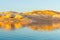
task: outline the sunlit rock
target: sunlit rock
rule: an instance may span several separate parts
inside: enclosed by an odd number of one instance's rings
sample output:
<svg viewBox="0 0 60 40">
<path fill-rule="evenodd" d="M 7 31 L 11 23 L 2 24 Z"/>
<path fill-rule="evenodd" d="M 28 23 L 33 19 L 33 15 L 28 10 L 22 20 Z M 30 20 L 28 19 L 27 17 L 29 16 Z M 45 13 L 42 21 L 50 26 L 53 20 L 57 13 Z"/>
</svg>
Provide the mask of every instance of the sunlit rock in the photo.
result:
<svg viewBox="0 0 60 40">
<path fill-rule="evenodd" d="M 58 12 L 50 10 L 34 10 L 36 11 L 26 12 L 22 12 L 22 13 L 10 11 L 2 12 L 0 12 L 0 28 L 8 30 L 17 29 L 24 27 L 26 27 L 30 28 L 34 30 L 53 30 L 59 28 L 60 28 L 59 26 L 56 26 L 60 24 L 55 24 L 60 22 L 60 12 Z"/>
</svg>

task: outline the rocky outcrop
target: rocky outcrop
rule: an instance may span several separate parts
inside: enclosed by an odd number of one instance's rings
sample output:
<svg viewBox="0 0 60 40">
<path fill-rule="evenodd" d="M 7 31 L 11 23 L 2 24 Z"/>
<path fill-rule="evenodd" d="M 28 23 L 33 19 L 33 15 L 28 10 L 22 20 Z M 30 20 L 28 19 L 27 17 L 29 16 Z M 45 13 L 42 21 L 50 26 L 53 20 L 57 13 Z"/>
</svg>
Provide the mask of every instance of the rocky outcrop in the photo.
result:
<svg viewBox="0 0 60 40">
<path fill-rule="evenodd" d="M 8 30 L 10 30 L 10 29 L 18 29 L 18 28 L 21 28 L 22 26 L 27 26 L 30 27 L 34 29 L 35 28 L 35 29 L 44 29 L 45 30 L 46 29 L 46 30 L 51 30 L 55 28 L 55 29 L 60 27 L 53 27 L 54 26 L 53 23 L 60 23 L 60 12 L 52 11 L 52 10 L 37 10 L 37 11 L 32 11 L 32 12 L 22 12 L 21 14 L 20 12 L 14 12 L 14 11 L 6 11 L 6 12 L 0 12 L 0 27 Z M 49 25 L 47 26 L 47 25 Z M 45 26 L 45 27 L 44 27 Z M 48 27 L 49 26 L 49 27 Z"/>
</svg>

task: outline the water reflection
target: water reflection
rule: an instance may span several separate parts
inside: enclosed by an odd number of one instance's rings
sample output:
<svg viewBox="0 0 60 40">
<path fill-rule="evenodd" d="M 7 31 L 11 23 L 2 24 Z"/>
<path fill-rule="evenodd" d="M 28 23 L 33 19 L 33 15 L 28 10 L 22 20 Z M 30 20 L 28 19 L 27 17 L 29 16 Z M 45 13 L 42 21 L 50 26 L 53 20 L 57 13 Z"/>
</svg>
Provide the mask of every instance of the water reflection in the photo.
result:
<svg viewBox="0 0 60 40">
<path fill-rule="evenodd" d="M 47 24 L 35 25 L 28 25 L 28 28 L 31 28 L 33 30 L 41 30 L 46 31 L 50 31 L 60 28 L 60 24 L 58 22 L 57 24 L 51 23 L 52 24 Z"/>
<path fill-rule="evenodd" d="M 7 30 L 11 30 L 18 29 L 30 23 L 31 22 L 26 21 L 29 19 L 23 19 L 25 18 L 20 19 L 16 19 L 12 18 L 7 19 L 5 18 L 6 19 L 1 19 L 0 22 L 0 28 Z"/>
<path fill-rule="evenodd" d="M 21 22 L 23 21 L 20 22 L 17 20 L 14 21 L 16 22 L 12 21 L 12 19 L 9 21 L 5 21 L 7 20 L 0 22 L 0 28 L 4 29 L 5 30 L 12 30 L 19 29 L 25 27 L 29 28 L 33 30 L 38 30 L 51 31 L 57 29 L 59 29 L 60 27 L 60 23 L 52 23 L 51 21 L 47 22 L 32 22 L 30 23 L 26 21 Z"/>
</svg>

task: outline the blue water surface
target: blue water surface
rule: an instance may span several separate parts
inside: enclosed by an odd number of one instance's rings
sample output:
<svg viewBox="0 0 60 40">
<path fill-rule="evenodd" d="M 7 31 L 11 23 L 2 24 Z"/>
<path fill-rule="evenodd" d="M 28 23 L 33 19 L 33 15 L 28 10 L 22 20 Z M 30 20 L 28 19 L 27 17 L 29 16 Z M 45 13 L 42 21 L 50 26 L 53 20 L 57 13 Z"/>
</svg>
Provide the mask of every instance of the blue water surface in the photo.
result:
<svg viewBox="0 0 60 40">
<path fill-rule="evenodd" d="M 34 30 L 32 30 L 28 28 L 22 28 L 20 29 L 7 31 L 3 30 L 0 29 L 0 40 L 60 40 L 60 29 L 51 31 L 42 31 L 38 30 L 40 31 Z"/>
</svg>

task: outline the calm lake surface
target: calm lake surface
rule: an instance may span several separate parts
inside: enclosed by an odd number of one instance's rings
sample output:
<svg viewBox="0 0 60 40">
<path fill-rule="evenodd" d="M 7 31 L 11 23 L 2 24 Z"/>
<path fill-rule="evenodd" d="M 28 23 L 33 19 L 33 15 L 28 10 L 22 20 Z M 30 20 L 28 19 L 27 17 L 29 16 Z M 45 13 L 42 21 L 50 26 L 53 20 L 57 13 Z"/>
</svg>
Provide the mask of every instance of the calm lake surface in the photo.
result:
<svg viewBox="0 0 60 40">
<path fill-rule="evenodd" d="M 38 30 L 33 30 L 29 28 L 25 27 L 22 28 L 13 30 L 7 31 L 9 30 L 4 30 L 0 29 L 0 40 L 60 40 L 60 29 L 55 29 L 50 31 Z"/>
</svg>

